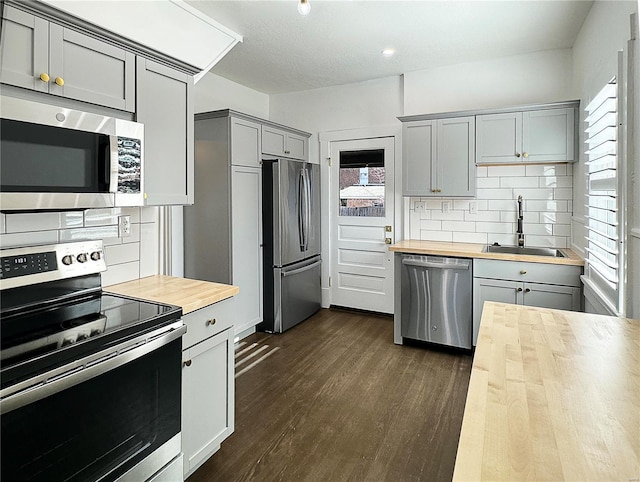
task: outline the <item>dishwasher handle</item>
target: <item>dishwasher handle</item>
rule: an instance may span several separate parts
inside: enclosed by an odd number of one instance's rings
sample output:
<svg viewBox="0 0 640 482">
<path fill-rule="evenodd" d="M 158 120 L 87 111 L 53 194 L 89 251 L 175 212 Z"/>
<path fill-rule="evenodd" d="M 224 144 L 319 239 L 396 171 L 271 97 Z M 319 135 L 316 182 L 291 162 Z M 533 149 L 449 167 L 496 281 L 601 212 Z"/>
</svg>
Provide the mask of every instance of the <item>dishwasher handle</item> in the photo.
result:
<svg viewBox="0 0 640 482">
<path fill-rule="evenodd" d="M 405 258 L 401 260 L 403 265 L 420 267 L 428 268 L 447 269 L 468 270 L 470 267 L 470 261 L 468 260 L 456 259 L 455 262 L 444 263 L 440 263 L 410 259 Z"/>
</svg>

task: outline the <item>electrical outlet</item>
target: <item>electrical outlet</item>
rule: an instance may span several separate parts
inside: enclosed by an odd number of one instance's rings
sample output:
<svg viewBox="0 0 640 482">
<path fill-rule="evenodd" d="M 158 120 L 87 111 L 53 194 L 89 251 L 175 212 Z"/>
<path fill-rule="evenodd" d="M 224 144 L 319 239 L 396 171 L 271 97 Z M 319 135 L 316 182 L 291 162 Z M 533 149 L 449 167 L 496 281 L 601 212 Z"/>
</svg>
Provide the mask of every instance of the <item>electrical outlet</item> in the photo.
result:
<svg viewBox="0 0 640 482">
<path fill-rule="evenodd" d="M 118 237 L 127 237 L 131 236 L 131 228 L 130 215 L 124 215 L 118 217 Z"/>
<path fill-rule="evenodd" d="M 451 209 L 451 201 L 443 201 L 442 204 L 442 213 L 450 213 Z"/>
<path fill-rule="evenodd" d="M 477 214 L 478 210 L 478 206 L 476 201 L 470 201 L 469 204 L 469 213 L 472 214 Z"/>
<path fill-rule="evenodd" d="M 415 202 L 414 207 L 415 212 L 425 212 L 425 203 L 423 202 Z"/>
</svg>

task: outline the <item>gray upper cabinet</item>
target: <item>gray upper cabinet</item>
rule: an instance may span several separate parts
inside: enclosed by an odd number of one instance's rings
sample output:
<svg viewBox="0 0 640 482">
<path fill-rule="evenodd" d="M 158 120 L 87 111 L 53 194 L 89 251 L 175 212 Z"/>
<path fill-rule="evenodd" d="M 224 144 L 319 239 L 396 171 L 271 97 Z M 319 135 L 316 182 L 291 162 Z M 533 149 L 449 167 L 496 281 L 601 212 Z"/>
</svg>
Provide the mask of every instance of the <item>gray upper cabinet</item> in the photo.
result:
<svg viewBox="0 0 640 482">
<path fill-rule="evenodd" d="M 288 131 L 270 126 L 262 125 L 262 153 L 270 155 L 299 159 L 308 161 L 309 154 L 308 147 L 308 136 Z"/>
<path fill-rule="evenodd" d="M 474 157 L 475 135 L 475 120 L 473 116 L 413 121 L 403 123 L 402 139 L 403 153 L 403 196 L 471 197 L 475 195 L 475 170 Z"/>
<path fill-rule="evenodd" d="M 137 121 L 145 124 L 144 165 L 145 205 L 178 205 L 193 204 L 194 196 L 194 157 L 193 148 L 194 144 L 193 77 L 142 57 L 137 57 Z"/>
<path fill-rule="evenodd" d="M 476 164 L 503 164 L 549 162 L 570 162 L 575 160 L 574 149 L 575 143 L 574 108 L 549 109 L 481 115 L 476 116 Z"/>
<path fill-rule="evenodd" d="M 231 164 L 249 167 L 261 168 L 261 124 L 241 118 L 230 117 L 231 141 L 231 151 L 230 156 Z"/>
<path fill-rule="evenodd" d="M 0 75 L 0 82 L 28 89 L 131 112 L 135 111 L 135 55 L 121 48 L 6 5 L 2 22 L 2 61 Z"/>
</svg>

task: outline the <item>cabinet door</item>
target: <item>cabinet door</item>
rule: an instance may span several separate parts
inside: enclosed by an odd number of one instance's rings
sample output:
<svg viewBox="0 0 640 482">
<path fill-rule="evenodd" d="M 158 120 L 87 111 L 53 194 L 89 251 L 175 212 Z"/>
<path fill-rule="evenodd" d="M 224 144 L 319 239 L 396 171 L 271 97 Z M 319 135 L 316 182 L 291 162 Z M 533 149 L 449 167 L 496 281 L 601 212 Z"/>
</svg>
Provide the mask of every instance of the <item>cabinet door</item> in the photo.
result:
<svg viewBox="0 0 640 482">
<path fill-rule="evenodd" d="M 194 164 L 193 153 L 194 137 L 193 132 L 194 124 L 193 101 L 192 97 L 193 77 L 149 60 L 137 57 L 137 121 L 145 124 L 144 157 L 144 184 L 146 205 L 181 205 L 193 203 Z"/>
<path fill-rule="evenodd" d="M 50 23 L 50 93 L 78 100 L 132 112 L 135 112 L 135 55 L 113 45 L 56 24 Z"/>
<path fill-rule="evenodd" d="M 184 479 L 218 450 L 221 442 L 234 431 L 234 370 L 233 329 L 228 329 L 182 352 L 183 354 L 182 401 L 182 448 L 184 455 Z"/>
<path fill-rule="evenodd" d="M 524 283 L 523 305 L 571 311 L 580 311 L 580 288 L 564 286 L 528 283 Z"/>
<path fill-rule="evenodd" d="M 511 113 L 480 115 L 476 116 L 476 164 L 491 163 L 509 163 L 520 162 L 522 159 L 522 113 L 518 112 Z"/>
<path fill-rule="evenodd" d="M 476 171 L 474 155 L 475 149 L 475 116 L 437 120 L 436 167 L 436 184 L 439 195 L 448 197 L 465 196 L 475 196 Z"/>
<path fill-rule="evenodd" d="M 41 74 L 49 75 L 48 44 L 49 22 L 45 20 L 7 5 L 4 5 L 4 16 L 2 23 L 0 42 L 1 49 L 0 54 L 0 82 L 42 92 L 48 92 L 49 82 L 40 79 Z"/>
<path fill-rule="evenodd" d="M 523 159 L 528 162 L 551 162 L 574 161 L 574 109 L 568 108 L 566 109 L 552 109 L 537 111 L 523 112 Z"/>
<path fill-rule="evenodd" d="M 473 295 L 474 302 L 473 317 L 473 345 L 475 346 L 477 340 L 484 302 L 489 301 L 514 304 L 521 304 L 522 300 L 523 285 L 519 282 L 490 279 L 474 278 Z"/>
<path fill-rule="evenodd" d="M 287 132 L 268 126 L 262 126 L 262 152 L 266 154 L 277 156 L 285 156 L 286 142 Z"/>
<path fill-rule="evenodd" d="M 402 132 L 403 162 L 402 168 L 403 182 L 403 196 L 439 196 L 435 189 L 434 168 L 433 164 L 436 156 L 436 138 L 435 134 L 436 126 L 435 121 L 417 121 L 403 124 Z"/>
<path fill-rule="evenodd" d="M 240 165 L 259 168 L 261 165 L 261 125 L 247 120 L 235 118 L 231 118 L 231 151 L 230 156 L 232 165 Z"/>
<path fill-rule="evenodd" d="M 303 160 L 308 160 L 308 140 L 306 137 L 302 136 L 292 133 L 287 133 L 286 138 L 285 155 L 292 158 Z"/>
<path fill-rule="evenodd" d="M 232 181 L 232 204 L 231 208 L 232 230 L 232 277 L 231 284 L 239 286 L 240 292 L 236 297 L 236 334 L 256 325 L 262 321 L 262 204 L 261 170 L 257 168 L 250 168 L 234 166 L 231 173 Z"/>
</svg>

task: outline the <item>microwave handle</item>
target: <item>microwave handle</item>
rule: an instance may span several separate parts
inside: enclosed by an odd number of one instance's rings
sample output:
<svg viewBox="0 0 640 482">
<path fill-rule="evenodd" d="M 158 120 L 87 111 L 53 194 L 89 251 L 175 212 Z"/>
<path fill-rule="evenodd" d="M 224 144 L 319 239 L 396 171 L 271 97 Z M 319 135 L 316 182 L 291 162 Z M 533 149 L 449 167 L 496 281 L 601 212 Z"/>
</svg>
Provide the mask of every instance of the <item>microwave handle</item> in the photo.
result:
<svg viewBox="0 0 640 482">
<path fill-rule="evenodd" d="M 111 150 L 110 141 L 102 144 L 101 148 L 101 152 L 103 169 L 101 173 L 103 177 L 101 181 L 105 185 L 110 187 L 111 175 Z"/>
</svg>

